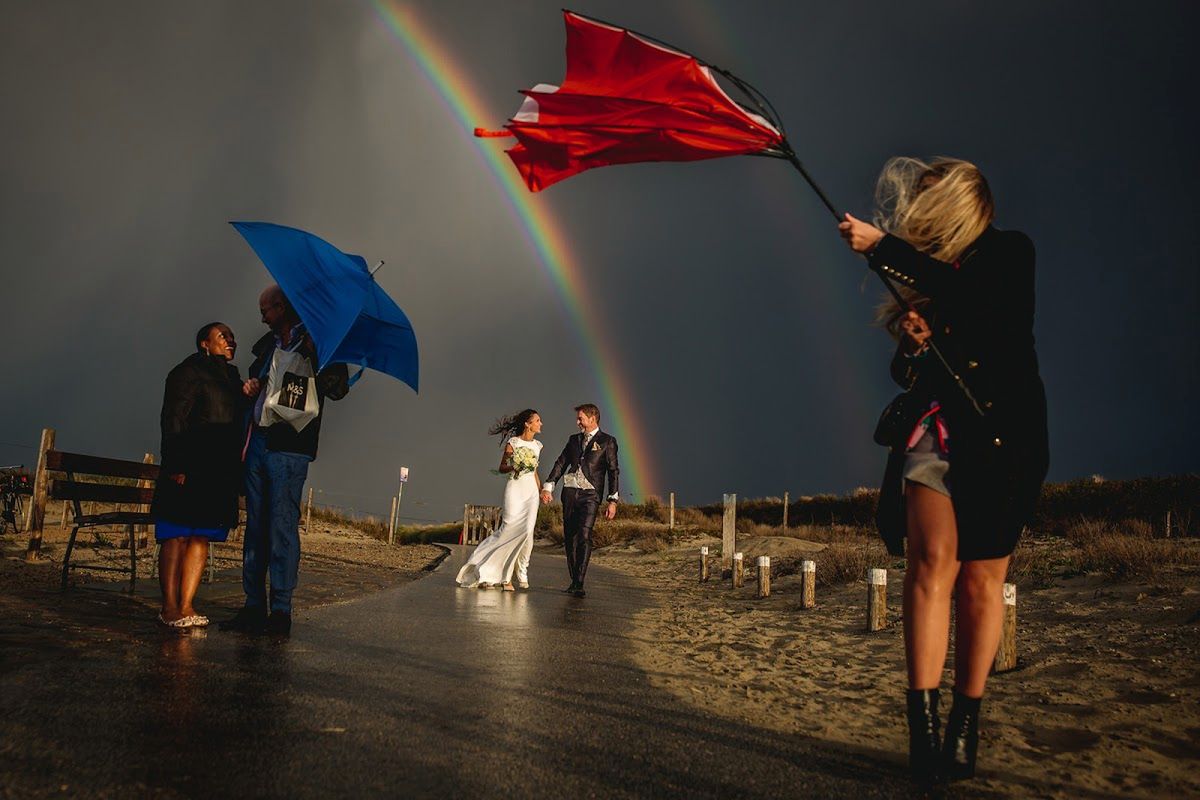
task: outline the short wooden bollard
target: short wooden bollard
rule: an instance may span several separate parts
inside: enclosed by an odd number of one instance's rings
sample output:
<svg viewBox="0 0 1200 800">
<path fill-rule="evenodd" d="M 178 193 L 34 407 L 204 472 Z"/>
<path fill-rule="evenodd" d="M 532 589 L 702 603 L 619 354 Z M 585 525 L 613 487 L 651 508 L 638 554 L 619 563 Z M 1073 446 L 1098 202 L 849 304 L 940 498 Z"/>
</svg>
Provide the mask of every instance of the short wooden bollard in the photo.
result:
<svg viewBox="0 0 1200 800">
<path fill-rule="evenodd" d="M 741 588 L 744 584 L 744 566 L 743 553 L 736 551 L 733 555 L 732 580 L 732 586 L 735 588 Z"/>
<path fill-rule="evenodd" d="M 699 581 L 704 582 L 708 581 L 710 568 L 709 559 L 709 550 L 707 546 L 700 547 L 699 577 Z"/>
<path fill-rule="evenodd" d="M 671 492 L 669 496 L 669 530 L 673 531 L 675 526 L 675 493 Z"/>
<path fill-rule="evenodd" d="M 757 597 L 764 598 L 770 595 L 770 556 L 759 556 L 757 559 Z"/>
<path fill-rule="evenodd" d="M 313 487 L 309 487 L 306 507 L 305 524 L 305 532 L 308 533 L 311 531 L 311 516 L 313 497 Z"/>
<path fill-rule="evenodd" d="M 785 491 L 783 501 L 783 510 L 782 527 L 786 529 L 788 526 L 789 493 Z"/>
<path fill-rule="evenodd" d="M 801 609 L 810 609 L 815 607 L 815 589 L 816 565 L 814 561 L 806 560 L 801 563 Z"/>
<path fill-rule="evenodd" d="M 994 671 L 998 673 L 1014 669 L 1017 664 L 1016 635 L 1016 584 L 1006 583 L 1003 586 L 1003 594 L 1004 612 L 1001 637 L 999 647 L 994 662 Z"/>
<path fill-rule="evenodd" d="M 878 631 L 886 627 L 887 608 L 886 603 L 887 579 L 887 573 L 885 569 L 872 569 L 868 570 L 868 590 L 867 631 Z"/>
</svg>

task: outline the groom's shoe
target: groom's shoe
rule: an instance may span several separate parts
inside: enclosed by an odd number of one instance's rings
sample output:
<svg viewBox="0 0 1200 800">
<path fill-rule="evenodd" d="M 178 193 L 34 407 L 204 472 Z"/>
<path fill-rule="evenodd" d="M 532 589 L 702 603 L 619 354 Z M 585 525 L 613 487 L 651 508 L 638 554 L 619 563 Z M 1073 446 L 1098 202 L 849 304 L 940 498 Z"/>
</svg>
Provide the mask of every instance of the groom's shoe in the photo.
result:
<svg viewBox="0 0 1200 800">
<path fill-rule="evenodd" d="M 578 598 L 582 598 L 586 596 L 586 592 L 582 587 L 582 585 L 578 585 L 572 593 L 574 597 Z"/>
<path fill-rule="evenodd" d="M 562 590 L 565 593 L 573 594 L 582 588 L 577 583 L 573 581 L 569 586 Z"/>
</svg>

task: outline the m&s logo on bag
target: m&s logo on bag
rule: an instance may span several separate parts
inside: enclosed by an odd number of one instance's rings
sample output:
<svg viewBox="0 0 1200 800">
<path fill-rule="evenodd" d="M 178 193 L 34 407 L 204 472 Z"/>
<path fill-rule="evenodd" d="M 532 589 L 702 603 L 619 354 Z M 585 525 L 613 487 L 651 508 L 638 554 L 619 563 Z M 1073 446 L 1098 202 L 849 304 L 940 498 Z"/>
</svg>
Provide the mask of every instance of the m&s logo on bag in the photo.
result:
<svg viewBox="0 0 1200 800">
<path fill-rule="evenodd" d="M 306 405 L 308 385 L 308 378 L 296 374 L 292 372 L 285 372 L 280 389 L 279 404 L 295 410 L 304 410 Z"/>
</svg>

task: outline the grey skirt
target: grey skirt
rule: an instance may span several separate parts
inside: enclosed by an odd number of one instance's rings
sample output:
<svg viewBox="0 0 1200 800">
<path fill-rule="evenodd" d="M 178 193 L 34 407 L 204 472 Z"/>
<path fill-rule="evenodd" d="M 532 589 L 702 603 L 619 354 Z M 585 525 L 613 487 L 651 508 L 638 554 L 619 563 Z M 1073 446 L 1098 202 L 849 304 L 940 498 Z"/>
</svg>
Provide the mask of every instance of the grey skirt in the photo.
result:
<svg viewBox="0 0 1200 800">
<path fill-rule="evenodd" d="M 950 467 L 949 456 L 939 450 L 935 436 L 928 429 L 914 446 L 906 452 L 902 479 L 923 485 L 948 497 L 952 496 L 949 486 L 949 471 Z"/>
</svg>

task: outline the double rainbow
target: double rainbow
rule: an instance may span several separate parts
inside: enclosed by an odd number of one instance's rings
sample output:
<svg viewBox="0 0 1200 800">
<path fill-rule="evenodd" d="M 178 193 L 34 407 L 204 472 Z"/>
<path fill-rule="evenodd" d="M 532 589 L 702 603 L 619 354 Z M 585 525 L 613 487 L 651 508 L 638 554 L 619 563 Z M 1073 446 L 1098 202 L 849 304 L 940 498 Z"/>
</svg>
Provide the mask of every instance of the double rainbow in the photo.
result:
<svg viewBox="0 0 1200 800">
<path fill-rule="evenodd" d="M 650 457 L 651 447 L 635 414 L 636 407 L 627 377 L 619 369 L 620 359 L 600 335 L 602 328 L 592 307 L 582 300 L 588 296 L 579 260 L 571 252 L 565 236 L 543 200 L 529 191 L 508 159 L 494 143 L 481 139 L 476 147 L 498 183 L 514 215 L 563 302 L 594 372 L 600 391 L 604 426 L 621 442 L 622 494 L 625 499 L 642 499 L 657 486 Z M 462 129 L 464 137 L 472 137 L 476 124 L 495 117 L 479 99 L 467 74 L 421 22 L 412 9 L 387 0 L 369 0 L 378 16 L 410 55 Z"/>
</svg>

